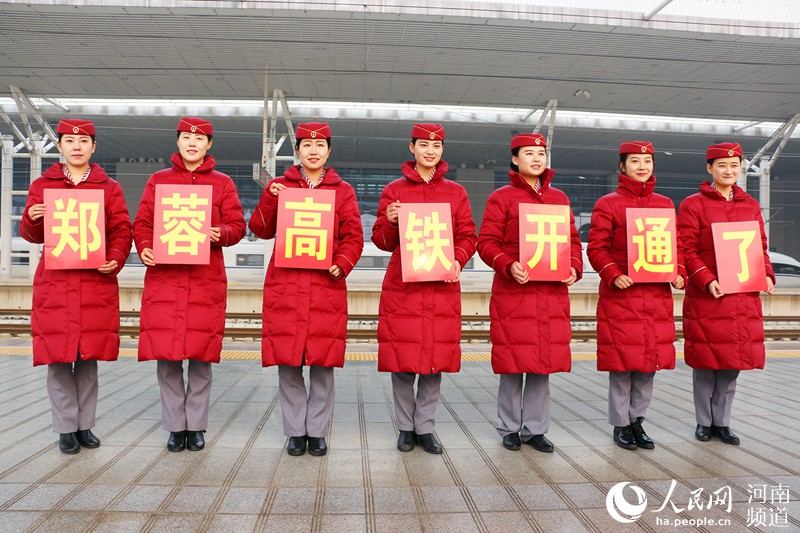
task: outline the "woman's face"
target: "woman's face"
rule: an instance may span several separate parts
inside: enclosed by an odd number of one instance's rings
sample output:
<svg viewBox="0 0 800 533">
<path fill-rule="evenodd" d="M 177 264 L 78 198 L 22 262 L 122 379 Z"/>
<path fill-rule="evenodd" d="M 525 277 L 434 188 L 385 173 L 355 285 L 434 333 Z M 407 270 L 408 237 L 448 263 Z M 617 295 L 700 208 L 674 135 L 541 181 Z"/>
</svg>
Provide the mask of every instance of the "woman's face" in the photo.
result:
<svg viewBox="0 0 800 533">
<path fill-rule="evenodd" d="M 89 135 L 73 135 L 65 134 L 57 144 L 58 149 L 64 156 L 68 164 L 75 167 L 83 167 L 88 165 L 90 159 L 95 150 L 96 144 Z"/>
<path fill-rule="evenodd" d="M 731 186 L 736 183 L 739 177 L 741 169 L 741 162 L 739 157 L 728 157 L 715 159 L 711 165 L 707 165 L 707 171 L 712 176 L 713 182 L 716 187 L 722 187 L 726 188 Z"/>
<path fill-rule="evenodd" d="M 620 168 L 623 174 L 635 180 L 643 183 L 648 181 L 653 174 L 654 164 L 653 156 L 650 154 L 628 154 L 624 163 L 620 163 Z"/>
<path fill-rule="evenodd" d="M 297 149 L 297 153 L 303 168 L 307 171 L 315 171 L 323 169 L 331 153 L 331 149 L 328 145 L 327 141 L 324 139 L 302 139 Z"/>
<path fill-rule="evenodd" d="M 211 146 L 212 142 L 206 135 L 197 133 L 185 132 L 181 132 L 177 140 L 177 144 L 182 158 L 187 167 L 195 167 L 200 165 Z"/>
<path fill-rule="evenodd" d="M 523 177 L 530 178 L 538 178 L 545 170 L 547 166 L 547 153 L 545 148 L 540 146 L 522 146 L 516 156 L 512 156 L 512 163 L 518 166 L 519 172 Z"/>
<path fill-rule="evenodd" d="M 409 148 L 415 159 L 418 166 L 429 170 L 435 167 L 441 160 L 443 152 L 443 145 L 442 141 L 437 140 L 417 139 L 416 143 L 410 143 Z"/>
</svg>

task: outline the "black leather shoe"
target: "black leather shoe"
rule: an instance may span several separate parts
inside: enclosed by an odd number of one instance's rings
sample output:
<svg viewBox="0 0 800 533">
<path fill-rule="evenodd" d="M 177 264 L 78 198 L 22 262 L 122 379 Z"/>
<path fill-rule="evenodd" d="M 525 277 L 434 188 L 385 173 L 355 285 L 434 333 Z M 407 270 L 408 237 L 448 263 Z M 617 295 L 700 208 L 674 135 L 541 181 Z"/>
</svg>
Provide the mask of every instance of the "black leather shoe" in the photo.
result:
<svg viewBox="0 0 800 533">
<path fill-rule="evenodd" d="M 313 456 L 325 456 L 328 450 L 325 439 L 324 437 L 307 437 L 308 449 L 309 453 Z"/>
<path fill-rule="evenodd" d="M 76 434 L 76 438 L 80 445 L 85 448 L 95 448 L 99 447 L 101 443 L 99 439 L 94 435 L 90 429 L 85 430 L 79 430 Z"/>
<path fill-rule="evenodd" d="M 503 447 L 509 450 L 515 451 L 520 449 L 522 444 L 518 433 L 511 433 L 503 437 L 502 441 Z"/>
<path fill-rule="evenodd" d="M 434 454 L 443 454 L 443 448 L 436 438 L 432 432 L 427 434 L 423 434 L 417 435 L 417 441 L 423 448 L 427 453 Z"/>
<path fill-rule="evenodd" d="M 613 438 L 617 445 L 625 449 L 631 450 L 635 450 L 637 447 L 630 425 L 621 427 L 615 426 L 613 433 Z"/>
<path fill-rule="evenodd" d="M 415 446 L 416 436 L 413 431 L 408 431 L 400 430 L 398 439 L 397 444 L 397 449 L 402 452 L 408 452 L 413 450 Z"/>
<path fill-rule="evenodd" d="M 542 433 L 541 435 L 535 435 L 524 442 L 529 445 L 530 445 L 540 452 L 547 453 L 552 453 L 554 450 L 554 446 L 551 441 L 545 437 Z"/>
<path fill-rule="evenodd" d="M 306 449 L 306 441 L 307 437 L 305 436 L 295 436 L 289 437 L 287 448 L 287 453 L 292 456 L 300 456 L 304 454 Z"/>
<path fill-rule="evenodd" d="M 695 437 L 697 440 L 705 442 L 710 440 L 712 437 L 711 428 L 708 426 L 703 426 L 698 424 L 695 433 Z"/>
<path fill-rule="evenodd" d="M 77 439 L 76 433 L 61 433 L 59 440 L 59 448 L 62 453 L 66 454 L 71 455 L 79 453 L 80 449 L 80 445 Z"/>
<path fill-rule="evenodd" d="M 167 443 L 167 447 L 168 451 L 173 452 L 180 452 L 184 450 L 186 446 L 186 431 L 178 431 L 176 432 L 170 432 L 170 434 Z"/>
<path fill-rule="evenodd" d="M 740 445 L 740 439 L 727 426 L 723 427 L 711 425 L 711 435 L 719 439 L 723 442 L 727 444 L 736 445 Z"/>
<path fill-rule="evenodd" d="M 634 441 L 637 447 L 645 449 L 652 449 L 656 446 L 653 441 L 646 433 L 642 426 L 643 417 L 638 417 L 637 420 L 631 423 L 631 431 L 634 438 Z"/>
<path fill-rule="evenodd" d="M 186 431 L 186 449 L 193 451 L 198 451 L 203 449 L 205 444 L 203 433 L 206 431 L 202 430 L 200 431 Z"/>
</svg>

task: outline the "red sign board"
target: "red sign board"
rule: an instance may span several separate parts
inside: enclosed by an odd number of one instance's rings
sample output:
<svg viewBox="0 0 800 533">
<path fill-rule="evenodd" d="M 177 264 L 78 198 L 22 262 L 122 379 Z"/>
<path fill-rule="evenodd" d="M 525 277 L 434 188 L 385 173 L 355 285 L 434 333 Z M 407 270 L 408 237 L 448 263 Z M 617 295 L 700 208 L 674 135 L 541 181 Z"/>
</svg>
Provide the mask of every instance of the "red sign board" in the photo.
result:
<svg viewBox="0 0 800 533">
<path fill-rule="evenodd" d="M 674 209 L 656 208 L 626 208 L 627 245 L 628 253 L 628 276 L 635 282 L 673 282 L 677 277 L 677 257 L 676 218 Z"/>
<path fill-rule="evenodd" d="M 212 196 L 212 185 L 187 185 L 157 184 L 155 190 L 155 198 L 153 251 L 156 264 L 208 264 L 210 260 L 210 239 Z"/>
<path fill-rule="evenodd" d="M 399 211 L 399 225 L 402 277 L 404 282 L 441 281 L 454 281 L 458 279 L 454 251 L 453 232 L 450 203 L 403 203 Z"/>
<path fill-rule="evenodd" d="M 718 283 L 723 294 L 766 291 L 767 287 L 766 274 L 759 221 L 754 221 L 719 223 L 711 224 L 717 267 Z"/>
<path fill-rule="evenodd" d="M 288 188 L 280 191 L 278 197 L 277 229 L 274 254 L 276 267 L 314 269 L 329 269 L 332 264 L 333 241 L 335 214 L 335 191 L 312 189 Z"/>
<path fill-rule="evenodd" d="M 44 255 L 46 269 L 71 269 L 98 268 L 106 262 L 105 243 L 105 227 L 104 194 L 100 189 L 44 189 L 45 216 Z"/>
<path fill-rule="evenodd" d="M 569 207 L 564 205 L 549 205 L 520 203 L 519 208 L 519 235 L 520 263 L 528 271 L 530 280 L 549 281 L 561 281 L 570 277 L 570 214 Z"/>
</svg>

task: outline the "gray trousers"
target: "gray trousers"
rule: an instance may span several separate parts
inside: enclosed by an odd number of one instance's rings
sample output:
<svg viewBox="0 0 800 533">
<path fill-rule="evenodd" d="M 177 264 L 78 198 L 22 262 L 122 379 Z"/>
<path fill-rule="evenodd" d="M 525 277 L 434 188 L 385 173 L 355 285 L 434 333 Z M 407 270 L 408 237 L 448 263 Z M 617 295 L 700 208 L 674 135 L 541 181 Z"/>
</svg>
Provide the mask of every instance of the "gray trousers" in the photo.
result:
<svg viewBox="0 0 800 533">
<path fill-rule="evenodd" d="M 188 430 L 193 431 L 206 431 L 208 423 L 209 405 L 212 382 L 212 363 L 193 360 L 188 360 L 187 380 L 188 384 L 184 383 L 183 361 L 177 361 L 157 360 L 157 377 L 161 396 L 162 418 L 162 428 L 168 431 L 173 432 Z"/>
<path fill-rule="evenodd" d="M 609 423 L 614 426 L 626 426 L 639 417 L 644 417 L 652 398 L 655 372 L 650 373 L 640 372 L 609 372 L 609 395 L 608 399 L 609 409 Z"/>
<path fill-rule="evenodd" d="M 392 373 L 392 386 L 396 417 L 397 430 L 408 431 L 414 431 L 418 434 L 426 434 L 434 432 L 435 422 L 435 412 L 440 396 L 441 381 L 442 377 L 441 373 L 431 374 L 419 374 L 417 382 L 417 392 L 415 397 L 414 390 L 414 384 L 417 374 L 413 373 Z"/>
<path fill-rule="evenodd" d="M 732 405 L 736 388 L 736 381 L 740 370 L 717 370 L 693 369 L 693 390 L 697 424 L 704 426 L 715 426 L 726 427 L 730 424 Z"/>
<path fill-rule="evenodd" d="M 82 360 L 78 358 L 75 363 L 58 363 L 48 365 L 47 382 L 47 390 L 50 401 L 53 424 L 53 432 L 58 433 L 68 433 L 94 428 L 96 419 L 96 411 L 99 385 L 97 374 L 97 360 Z"/>
<path fill-rule="evenodd" d="M 515 374 L 500 374 L 497 403 L 498 407 L 498 415 L 500 422 L 497 428 L 498 433 L 503 436 L 513 433 L 520 433 L 520 437 L 525 441 L 532 436 L 546 433 L 549 429 L 550 417 L 550 391 L 548 374 L 517 373 Z M 525 380 L 523 393 L 523 376 Z"/>
<path fill-rule="evenodd" d="M 308 393 L 306 390 L 302 366 L 278 365 L 279 389 L 284 431 L 285 436 L 327 437 L 334 407 L 335 392 L 334 375 L 334 368 L 314 365 L 309 366 L 309 384 Z"/>
</svg>

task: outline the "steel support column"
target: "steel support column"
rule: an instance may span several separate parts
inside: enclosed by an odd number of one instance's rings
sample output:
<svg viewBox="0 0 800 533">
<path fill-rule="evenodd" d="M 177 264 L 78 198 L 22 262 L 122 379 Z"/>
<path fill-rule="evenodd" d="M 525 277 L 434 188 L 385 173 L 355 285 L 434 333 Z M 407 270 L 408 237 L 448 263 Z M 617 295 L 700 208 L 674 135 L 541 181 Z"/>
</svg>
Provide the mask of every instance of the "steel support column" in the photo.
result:
<svg viewBox="0 0 800 533">
<path fill-rule="evenodd" d="M 5 278 L 10 277 L 11 273 L 12 233 L 12 208 L 13 202 L 12 198 L 13 182 L 13 155 L 14 151 L 13 138 L 11 135 L 3 135 L 1 140 L 2 144 L 2 166 L 0 192 L 0 233 L 2 244 L 0 248 L 0 278 Z"/>
</svg>

